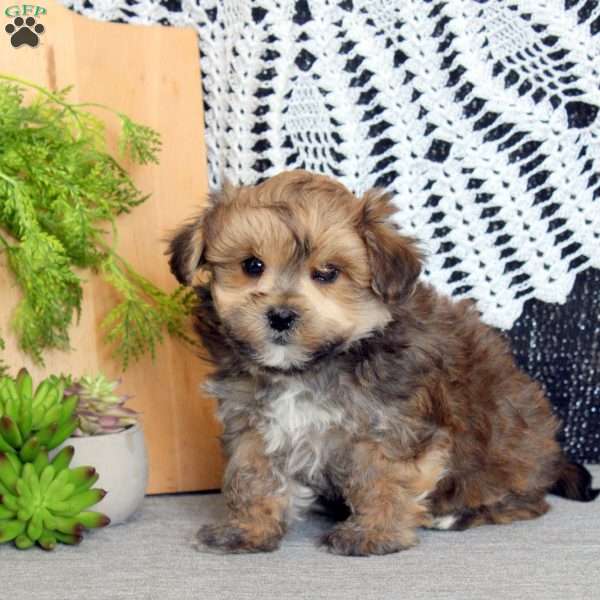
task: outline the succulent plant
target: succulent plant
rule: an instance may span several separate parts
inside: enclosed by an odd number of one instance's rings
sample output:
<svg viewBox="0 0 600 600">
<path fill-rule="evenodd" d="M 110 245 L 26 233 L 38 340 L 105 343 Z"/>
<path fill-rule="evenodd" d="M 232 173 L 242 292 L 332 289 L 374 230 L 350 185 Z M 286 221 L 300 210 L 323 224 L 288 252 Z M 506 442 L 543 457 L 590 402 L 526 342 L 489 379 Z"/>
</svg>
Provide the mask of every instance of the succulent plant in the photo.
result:
<svg viewBox="0 0 600 600">
<path fill-rule="evenodd" d="M 21 369 L 15 379 L 9 376 L 0 377 L 0 451 L 18 454 L 23 461 L 34 461 L 39 452 L 56 448 L 72 435 L 78 425 L 78 419 L 74 413 L 77 403 L 77 398 L 65 397 L 64 392 L 66 380 L 62 378 L 50 377 L 40 383 L 34 393 L 31 375 L 25 369 Z"/>
<path fill-rule="evenodd" d="M 76 397 L 78 401 L 76 408 L 76 413 L 79 418 L 79 426 L 73 435 L 77 436 L 94 435 L 119 432 L 137 423 L 139 418 L 137 412 L 124 406 L 131 396 L 117 394 L 116 390 L 121 380 L 109 381 L 104 375 L 100 374 L 95 376 L 85 376 L 81 378 L 68 388 L 65 393 L 69 397 Z"/>
<path fill-rule="evenodd" d="M 0 452 L 0 544 L 13 540 L 18 549 L 26 549 L 37 543 L 44 549 L 52 551 L 58 542 L 75 545 L 81 541 L 85 529 L 104 527 L 110 523 L 109 518 L 100 513 L 87 510 L 105 497 L 105 490 L 91 488 L 99 477 L 93 467 L 68 468 L 75 451 L 72 446 L 66 446 L 50 462 L 47 451 L 39 452 L 34 462 L 22 462 L 14 452 Z"/>
</svg>

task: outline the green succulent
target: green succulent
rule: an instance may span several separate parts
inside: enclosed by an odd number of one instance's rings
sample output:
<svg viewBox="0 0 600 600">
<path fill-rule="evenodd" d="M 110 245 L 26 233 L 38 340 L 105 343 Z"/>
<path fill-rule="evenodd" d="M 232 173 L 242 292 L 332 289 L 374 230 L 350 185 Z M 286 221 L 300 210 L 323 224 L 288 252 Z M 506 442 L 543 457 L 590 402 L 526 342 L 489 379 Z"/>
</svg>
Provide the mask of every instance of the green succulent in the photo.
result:
<svg viewBox="0 0 600 600">
<path fill-rule="evenodd" d="M 138 423 L 138 412 L 124 406 L 130 396 L 117 394 L 116 389 L 121 381 L 110 381 L 104 375 L 100 374 L 95 376 L 83 376 L 74 384 L 66 389 L 65 394 L 68 396 L 73 395 L 78 398 L 76 413 L 79 418 L 79 428 L 75 431 L 74 436 L 94 435 L 118 432 Z"/>
<path fill-rule="evenodd" d="M 52 550 L 58 542 L 75 545 L 81 542 L 85 529 L 104 527 L 110 523 L 109 518 L 98 512 L 89 511 L 90 507 L 98 503 L 107 494 L 103 489 L 91 488 L 98 479 L 98 475 L 93 467 L 69 468 L 74 452 L 73 446 L 66 446 L 49 462 L 48 452 L 40 452 L 33 463 L 29 462 L 23 463 L 15 453 L 0 452 L 0 543 L 13 541 L 19 549 L 26 549 L 37 543 L 45 550 Z"/>
<path fill-rule="evenodd" d="M 0 452 L 17 453 L 24 462 L 33 462 L 40 451 L 56 448 L 66 440 L 78 428 L 79 420 L 74 413 L 77 405 L 77 398 L 64 396 L 64 389 L 67 382 L 62 378 L 50 377 L 41 382 L 34 392 L 32 378 L 26 369 L 21 369 L 15 380 L 8 375 L 0 378 Z"/>
</svg>

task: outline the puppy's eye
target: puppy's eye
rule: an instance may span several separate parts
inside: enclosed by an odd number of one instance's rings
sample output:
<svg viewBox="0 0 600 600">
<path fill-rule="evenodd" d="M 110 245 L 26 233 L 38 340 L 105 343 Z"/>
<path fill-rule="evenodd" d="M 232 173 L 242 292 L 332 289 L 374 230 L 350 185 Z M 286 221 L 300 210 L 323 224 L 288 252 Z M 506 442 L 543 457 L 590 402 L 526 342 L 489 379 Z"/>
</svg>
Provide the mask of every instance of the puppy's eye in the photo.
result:
<svg viewBox="0 0 600 600">
<path fill-rule="evenodd" d="M 321 283 L 331 283 L 335 281 L 338 277 L 340 272 L 338 268 L 333 265 L 328 264 L 322 269 L 315 269 L 311 275 L 313 280 L 317 281 Z"/>
<path fill-rule="evenodd" d="M 246 259 L 241 263 L 243 271 L 250 277 L 259 277 L 264 272 L 265 266 L 261 260 L 253 256 Z"/>
</svg>

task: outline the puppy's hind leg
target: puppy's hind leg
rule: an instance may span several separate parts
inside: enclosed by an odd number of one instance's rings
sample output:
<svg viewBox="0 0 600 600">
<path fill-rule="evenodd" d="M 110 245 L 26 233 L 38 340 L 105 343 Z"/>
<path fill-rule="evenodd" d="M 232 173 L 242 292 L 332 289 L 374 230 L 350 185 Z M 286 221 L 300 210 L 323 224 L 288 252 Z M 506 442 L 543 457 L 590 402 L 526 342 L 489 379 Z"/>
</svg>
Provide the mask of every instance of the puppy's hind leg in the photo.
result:
<svg viewBox="0 0 600 600">
<path fill-rule="evenodd" d="M 264 451 L 264 443 L 261 436 L 254 432 L 247 432 L 241 436 L 232 455 L 225 473 L 223 492 L 227 504 L 228 514 L 225 522 L 203 526 L 198 533 L 199 549 L 234 553 L 275 551 L 287 528 L 287 515 L 290 503 L 288 491 L 282 478 L 278 477 L 269 458 Z"/>
<path fill-rule="evenodd" d="M 519 520 L 527 520 L 539 517 L 546 513 L 550 508 L 543 496 L 526 496 L 511 494 L 499 502 L 472 508 L 464 508 L 451 514 L 434 517 L 432 521 L 428 526 L 430 528 L 456 531 L 487 524 L 507 524 Z"/>
</svg>

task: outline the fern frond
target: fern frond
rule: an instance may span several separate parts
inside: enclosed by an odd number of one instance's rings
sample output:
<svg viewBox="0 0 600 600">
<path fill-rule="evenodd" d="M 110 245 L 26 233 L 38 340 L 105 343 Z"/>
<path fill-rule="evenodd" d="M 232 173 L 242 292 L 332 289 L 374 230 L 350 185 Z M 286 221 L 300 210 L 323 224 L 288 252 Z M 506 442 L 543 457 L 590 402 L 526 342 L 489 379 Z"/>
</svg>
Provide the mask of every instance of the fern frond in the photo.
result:
<svg viewBox="0 0 600 600">
<path fill-rule="evenodd" d="M 146 164 L 150 162 L 158 163 L 157 154 L 160 151 L 161 143 L 159 135 L 152 129 L 148 127 L 134 122 L 125 115 L 121 115 L 122 132 L 119 142 L 119 147 L 122 154 L 129 154 L 135 162 L 142 164 Z"/>
</svg>

